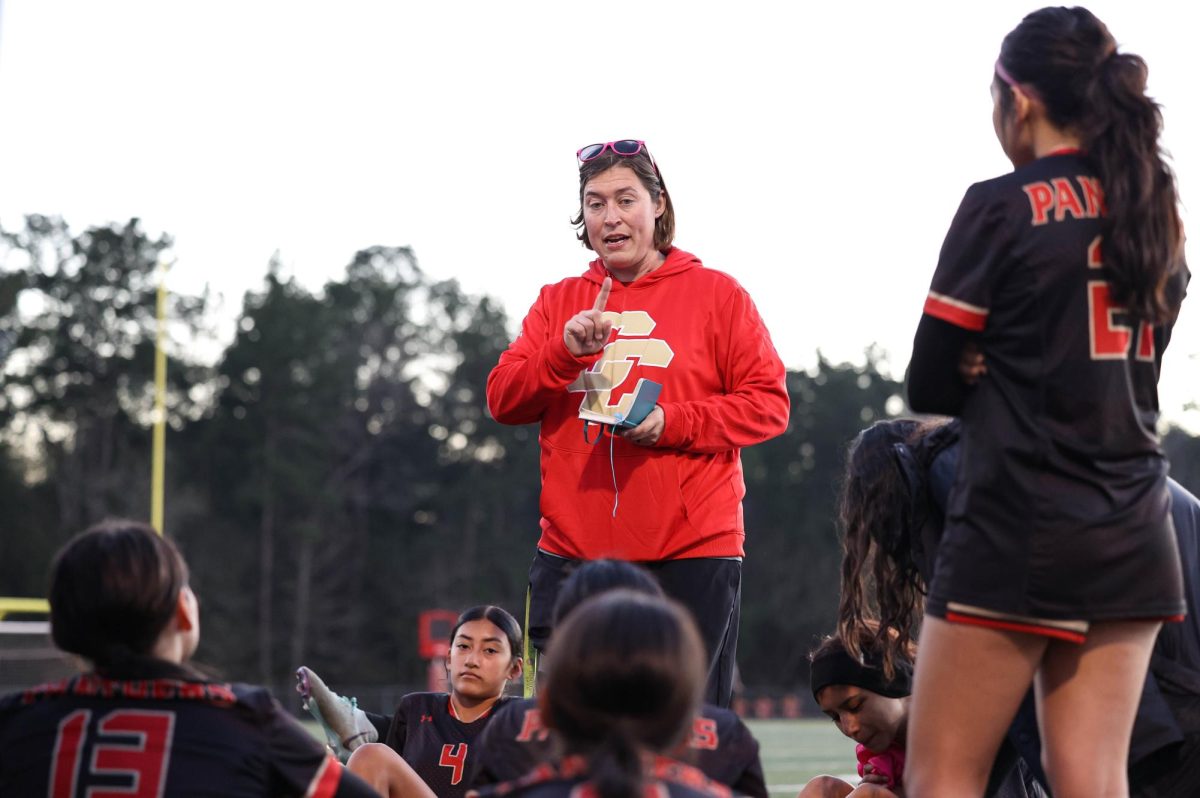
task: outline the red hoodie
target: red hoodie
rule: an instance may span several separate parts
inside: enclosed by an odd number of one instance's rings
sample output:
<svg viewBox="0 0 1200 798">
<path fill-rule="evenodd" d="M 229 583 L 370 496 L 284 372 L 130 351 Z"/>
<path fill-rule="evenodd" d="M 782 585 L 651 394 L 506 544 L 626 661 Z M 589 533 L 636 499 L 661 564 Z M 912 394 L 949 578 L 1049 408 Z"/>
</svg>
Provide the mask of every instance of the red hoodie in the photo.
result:
<svg viewBox="0 0 1200 798">
<path fill-rule="evenodd" d="M 553 554 L 576 559 L 611 557 L 633 561 L 744 556 L 741 501 L 745 493 L 739 448 L 772 438 L 786 428 L 790 408 L 783 365 L 748 293 L 730 276 L 704 267 L 697 257 L 673 247 L 660 267 L 627 286 L 614 280 L 605 313 L 615 326 L 603 353 L 576 359 L 562 341 L 566 320 L 593 305 L 606 272 L 601 259 L 594 260 L 585 274 L 544 287 L 523 322 L 520 335 L 501 356 L 487 383 L 488 409 L 499 422 L 510 424 L 540 422 L 542 535 L 538 547 Z M 585 397 L 581 372 L 605 369 L 615 384 L 608 397 L 594 392 L 588 400 L 613 406 L 644 377 L 663 384 L 658 402 L 665 415 L 664 431 L 654 447 L 645 447 L 605 435 L 597 444 L 587 444 L 578 411 Z M 614 516 L 614 489 L 619 491 L 619 506 Z"/>
</svg>

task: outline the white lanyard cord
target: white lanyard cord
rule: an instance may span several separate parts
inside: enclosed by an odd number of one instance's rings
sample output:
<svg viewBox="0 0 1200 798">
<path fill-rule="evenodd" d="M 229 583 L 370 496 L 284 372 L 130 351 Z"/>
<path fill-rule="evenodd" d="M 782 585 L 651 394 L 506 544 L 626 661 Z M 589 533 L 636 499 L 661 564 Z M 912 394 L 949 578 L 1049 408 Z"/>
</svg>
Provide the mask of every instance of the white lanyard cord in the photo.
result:
<svg viewBox="0 0 1200 798">
<path fill-rule="evenodd" d="M 614 450 L 615 446 L 615 435 L 611 429 L 610 432 L 610 468 L 612 476 L 614 491 L 614 503 L 611 517 L 615 518 L 619 502 L 619 492 L 615 470 Z"/>
</svg>

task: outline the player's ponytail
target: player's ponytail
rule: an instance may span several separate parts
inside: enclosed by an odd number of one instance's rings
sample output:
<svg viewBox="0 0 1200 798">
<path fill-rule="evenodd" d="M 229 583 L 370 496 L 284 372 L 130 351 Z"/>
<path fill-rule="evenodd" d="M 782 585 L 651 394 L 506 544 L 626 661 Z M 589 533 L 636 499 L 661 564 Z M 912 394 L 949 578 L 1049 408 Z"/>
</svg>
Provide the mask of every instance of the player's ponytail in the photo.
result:
<svg viewBox="0 0 1200 798">
<path fill-rule="evenodd" d="M 705 680 L 704 649 L 692 619 L 678 603 L 659 597 L 617 588 L 587 600 L 572 611 L 551 638 L 548 655 L 551 666 L 538 699 L 545 724 L 558 733 L 567 754 L 580 756 L 586 761 L 588 777 L 601 798 L 637 798 L 642 794 L 644 753 L 666 753 L 685 738 L 698 706 Z"/>
<path fill-rule="evenodd" d="M 1159 106 L 1145 94 L 1148 67 L 1139 56 L 1116 52 L 1116 43 L 1104 24 L 1084 8 L 1043 8 L 1026 16 L 1002 43 L 999 64 L 1011 78 L 1043 103 L 1048 119 L 1058 127 L 1076 131 L 1096 167 L 1105 196 L 1101 252 L 1114 299 L 1136 317 L 1153 323 L 1173 320 L 1183 293 L 1171 287 L 1182 265 L 1182 235 L 1174 176 L 1158 143 L 1163 121 Z M 1011 107 L 1011 95 L 1005 91 L 1001 108 Z"/>
<path fill-rule="evenodd" d="M 862 657 L 861 640 L 871 639 L 880 653 L 882 668 L 890 679 L 896 662 L 905 656 L 923 612 L 925 586 L 912 553 L 919 543 L 916 539 L 928 513 L 927 471 L 933 458 L 958 437 L 943 418 L 920 422 L 910 418 L 880 421 L 861 433 L 850 446 L 837 504 L 843 551 L 837 634 L 852 657 Z"/>
<path fill-rule="evenodd" d="M 589 778 L 600 798 L 639 798 L 642 794 L 642 767 L 641 756 L 633 741 L 631 731 L 615 724 L 604 736 L 589 755 Z"/>
<path fill-rule="evenodd" d="M 52 638 L 59 648 L 90 660 L 101 674 L 127 672 L 134 663 L 146 659 L 176 610 L 181 590 L 188 584 L 188 569 L 176 547 L 147 525 L 130 521 L 110 521 L 91 527 L 60 549 L 52 565 L 48 592 Z"/>
<path fill-rule="evenodd" d="M 1091 110 L 1083 130 L 1086 149 L 1096 164 L 1104 191 L 1107 212 L 1102 221 L 1102 254 L 1115 300 L 1125 306 L 1136 317 L 1153 322 L 1172 321 L 1178 309 L 1178 299 L 1169 290 L 1170 279 L 1181 266 L 1180 232 L 1174 175 L 1164 159 L 1158 142 L 1163 122 L 1159 105 L 1145 95 L 1148 68 L 1139 56 L 1113 51 L 1101 60 L 1088 91 L 1088 105 Z"/>
</svg>

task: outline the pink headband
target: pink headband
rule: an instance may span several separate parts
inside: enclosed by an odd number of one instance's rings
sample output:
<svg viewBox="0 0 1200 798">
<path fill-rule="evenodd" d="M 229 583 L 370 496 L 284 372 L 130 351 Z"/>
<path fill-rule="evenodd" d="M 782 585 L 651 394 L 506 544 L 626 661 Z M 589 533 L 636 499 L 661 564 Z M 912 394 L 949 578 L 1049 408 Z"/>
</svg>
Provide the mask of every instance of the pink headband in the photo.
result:
<svg viewBox="0 0 1200 798">
<path fill-rule="evenodd" d="M 998 58 L 995 64 L 995 72 L 1005 83 L 1014 88 L 1019 88 L 1019 83 L 1006 71 Z"/>
<path fill-rule="evenodd" d="M 1015 80 L 1009 72 L 1004 68 L 998 58 L 995 64 L 995 71 L 1002 81 L 1011 87 L 1020 91 L 1029 97 L 1036 99 L 1040 97 L 1032 85 L 1022 84 Z"/>
</svg>

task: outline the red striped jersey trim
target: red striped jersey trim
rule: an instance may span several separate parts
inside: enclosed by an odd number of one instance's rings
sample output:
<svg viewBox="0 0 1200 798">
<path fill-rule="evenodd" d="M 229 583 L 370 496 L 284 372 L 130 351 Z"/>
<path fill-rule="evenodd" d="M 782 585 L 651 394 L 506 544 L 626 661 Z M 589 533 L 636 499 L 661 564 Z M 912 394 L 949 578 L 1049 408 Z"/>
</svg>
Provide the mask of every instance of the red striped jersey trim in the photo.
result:
<svg viewBox="0 0 1200 798">
<path fill-rule="evenodd" d="M 985 328 L 989 309 L 979 307 L 930 290 L 924 306 L 924 313 L 947 322 L 974 332 L 981 332 Z"/>
<path fill-rule="evenodd" d="M 342 765 L 330 754 L 325 758 L 305 793 L 304 798 L 333 798 L 338 788 L 342 774 Z"/>
<path fill-rule="evenodd" d="M 1080 645 L 1086 641 L 1086 635 L 1078 632 L 1033 624 L 989 618 L 984 618 L 952 612 L 946 612 L 945 621 L 995 629 L 1025 633 L 1060 639 Z"/>
<path fill-rule="evenodd" d="M 495 704 L 489 707 L 482 713 L 472 721 L 466 721 L 460 716 L 454 705 L 452 696 L 448 696 L 448 714 L 454 719 L 462 723 L 472 723 L 487 717 L 493 711 Z"/>
</svg>

